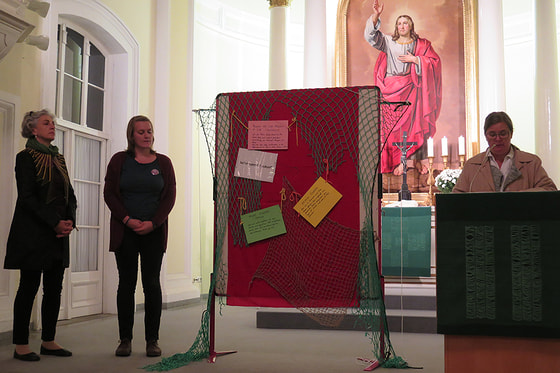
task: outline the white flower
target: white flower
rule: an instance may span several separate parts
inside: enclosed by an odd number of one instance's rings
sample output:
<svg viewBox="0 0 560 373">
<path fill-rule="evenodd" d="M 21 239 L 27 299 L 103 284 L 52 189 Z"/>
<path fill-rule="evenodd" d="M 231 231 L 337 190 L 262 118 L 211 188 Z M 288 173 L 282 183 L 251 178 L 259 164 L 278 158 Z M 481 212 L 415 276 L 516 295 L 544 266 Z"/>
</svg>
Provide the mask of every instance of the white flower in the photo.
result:
<svg viewBox="0 0 560 373">
<path fill-rule="evenodd" d="M 438 189 L 443 192 L 451 192 L 457 181 L 461 173 L 462 169 L 444 169 L 435 179 L 435 184 Z"/>
</svg>

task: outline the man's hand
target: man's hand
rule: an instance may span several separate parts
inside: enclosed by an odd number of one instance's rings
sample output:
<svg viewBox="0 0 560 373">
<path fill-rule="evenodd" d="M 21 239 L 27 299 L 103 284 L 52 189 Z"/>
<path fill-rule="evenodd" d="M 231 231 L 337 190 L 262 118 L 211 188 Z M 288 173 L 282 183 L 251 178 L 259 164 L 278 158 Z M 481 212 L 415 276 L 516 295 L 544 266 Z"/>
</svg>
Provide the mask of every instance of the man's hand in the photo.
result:
<svg viewBox="0 0 560 373">
<path fill-rule="evenodd" d="M 382 12 L 383 12 L 384 6 L 383 4 L 379 4 L 378 0 L 374 0 L 372 7 L 372 14 L 371 18 L 374 26 L 376 25 Z"/>
<path fill-rule="evenodd" d="M 402 55 L 398 56 L 398 60 L 404 63 L 413 63 L 418 65 L 419 64 L 419 60 L 418 57 L 413 55 L 409 52 L 407 52 L 407 55 Z"/>
</svg>

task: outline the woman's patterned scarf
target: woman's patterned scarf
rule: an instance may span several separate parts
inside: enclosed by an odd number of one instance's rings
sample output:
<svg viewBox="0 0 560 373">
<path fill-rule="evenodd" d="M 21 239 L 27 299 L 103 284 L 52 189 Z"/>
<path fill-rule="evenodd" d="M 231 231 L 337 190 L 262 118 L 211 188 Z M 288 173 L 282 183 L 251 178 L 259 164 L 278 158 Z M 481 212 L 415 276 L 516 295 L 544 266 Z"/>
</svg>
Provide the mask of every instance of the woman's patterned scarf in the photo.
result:
<svg viewBox="0 0 560 373">
<path fill-rule="evenodd" d="M 42 144 L 34 137 L 28 139 L 25 150 L 31 155 L 35 165 L 37 181 L 44 185 L 51 183 L 52 179 L 52 166 L 54 165 L 63 177 L 64 183 L 65 200 L 68 202 L 69 188 L 70 183 L 67 169 L 63 155 L 58 152 L 58 148 L 52 145 L 48 146 Z M 53 199 L 49 190 L 47 204 Z"/>
</svg>

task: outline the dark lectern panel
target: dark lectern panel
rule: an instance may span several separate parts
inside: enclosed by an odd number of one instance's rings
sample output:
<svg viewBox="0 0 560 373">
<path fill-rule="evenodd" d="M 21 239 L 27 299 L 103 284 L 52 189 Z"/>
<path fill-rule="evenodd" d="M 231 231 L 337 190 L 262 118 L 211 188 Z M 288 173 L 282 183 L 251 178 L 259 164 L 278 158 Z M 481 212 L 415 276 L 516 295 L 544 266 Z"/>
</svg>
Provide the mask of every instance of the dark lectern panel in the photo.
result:
<svg viewBox="0 0 560 373">
<path fill-rule="evenodd" d="M 437 303 L 438 333 L 451 334 L 550 337 L 560 337 L 560 192 L 517 192 L 507 193 L 440 194 L 436 198 Z"/>
</svg>

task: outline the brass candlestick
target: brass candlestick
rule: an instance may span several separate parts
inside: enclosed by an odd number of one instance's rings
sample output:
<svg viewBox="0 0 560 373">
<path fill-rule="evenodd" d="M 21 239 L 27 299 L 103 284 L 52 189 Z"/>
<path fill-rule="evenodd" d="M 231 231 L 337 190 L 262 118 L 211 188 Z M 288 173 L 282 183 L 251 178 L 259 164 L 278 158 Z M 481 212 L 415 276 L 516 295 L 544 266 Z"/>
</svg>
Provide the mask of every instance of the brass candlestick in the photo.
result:
<svg viewBox="0 0 560 373">
<path fill-rule="evenodd" d="M 443 169 L 447 169 L 448 157 L 447 155 L 443 156 L 442 154 L 443 165 Z"/>
<path fill-rule="evenodd" d="M 429 188 L 429 192 L 426 200 L 426 204 L 429 206 L 433 206 L 433 195 L 434 195 L 433 191 L 433 187 L 435 184 L 435 179 L 433 176 L 433 163 L 434 159 L 433 155 L 428 157 L 429 166 L 428 170 L 429 174 L 427 181 Z"/>
<path fill-rule="evenodd" d="M 462 170 L 464 165 L 465 159 L 465 155 L 459 155 L 460 163 L 460 167 Z"/>
</svg>

